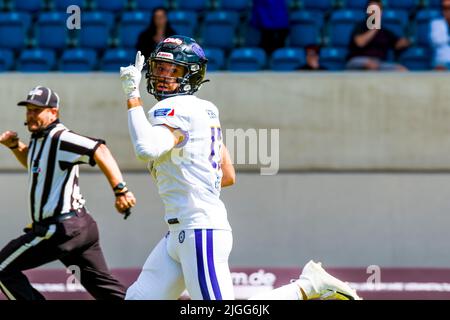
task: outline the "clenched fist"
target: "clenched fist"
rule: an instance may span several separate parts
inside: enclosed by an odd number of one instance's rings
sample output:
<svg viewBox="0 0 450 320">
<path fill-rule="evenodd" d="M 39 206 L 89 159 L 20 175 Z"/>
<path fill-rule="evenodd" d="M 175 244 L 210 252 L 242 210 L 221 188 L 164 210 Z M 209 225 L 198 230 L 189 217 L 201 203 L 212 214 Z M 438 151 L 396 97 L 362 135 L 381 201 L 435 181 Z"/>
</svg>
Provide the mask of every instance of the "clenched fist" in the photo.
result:
<svg viewBox="0 0 450 320">
<path fill-rule="evenodd" d="M 6 131 L 0 135 L 0 143 L 4 145 L 9 148 L 13 148 L 17 146 L 19 142 L 19 140 L 17 132 L 11 131 Z"/>
</svg>

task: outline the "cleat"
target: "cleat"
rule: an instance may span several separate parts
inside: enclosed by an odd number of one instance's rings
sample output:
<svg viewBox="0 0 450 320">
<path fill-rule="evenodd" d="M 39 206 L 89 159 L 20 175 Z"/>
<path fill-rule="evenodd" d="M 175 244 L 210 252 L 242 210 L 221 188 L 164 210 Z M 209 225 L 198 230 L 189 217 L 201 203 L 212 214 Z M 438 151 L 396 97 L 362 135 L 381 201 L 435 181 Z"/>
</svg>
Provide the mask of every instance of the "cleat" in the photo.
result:
<svg viewBox="0 0 450 320">
<path fill-rule="evenodd" d="M 304 266 L 302 273 L 297 281 L 302 280 L 309 280 L 312 286 L 312 292 L 307 292 L 307 299 L 309 300 L 313 299 L 328 300 L 362 300 L 357 294 L 355 290 L 351 288 L 348 284 L 336 278 L 329 274 L 322 268 L 321 263 L 316 263 L 311 260 Z"/>
</svg>

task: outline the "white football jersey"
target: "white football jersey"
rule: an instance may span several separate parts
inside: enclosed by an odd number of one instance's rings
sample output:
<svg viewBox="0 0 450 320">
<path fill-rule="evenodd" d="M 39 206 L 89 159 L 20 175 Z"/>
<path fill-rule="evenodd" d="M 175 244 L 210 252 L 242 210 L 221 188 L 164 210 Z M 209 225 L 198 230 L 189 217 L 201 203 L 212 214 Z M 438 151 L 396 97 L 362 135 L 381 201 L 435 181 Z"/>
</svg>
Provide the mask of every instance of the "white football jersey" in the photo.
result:
<svg viewBox="0 0 450 320">
<path fill-rule="evenodd" d="M 226 209 L 220 198 L 222 171 L 220 165 L 222 141 L 222 134 L 217 107 L 212 103 L 192 95 L 185 95 L 165 99 L 157 103 L 148 113 L 149 122 L 154 126 L 163 124 L 180 130 L 184 136 L 184 141 L 152 162 L 149 167 L 158 187 L 159 193 L 165 205 L 165 217 L 167 222 L 177 219 L 179 223 L 169 225 L 170 230 L 193 229 L 216 229 L 231 230 L 227 217 Z"/>
</svg>

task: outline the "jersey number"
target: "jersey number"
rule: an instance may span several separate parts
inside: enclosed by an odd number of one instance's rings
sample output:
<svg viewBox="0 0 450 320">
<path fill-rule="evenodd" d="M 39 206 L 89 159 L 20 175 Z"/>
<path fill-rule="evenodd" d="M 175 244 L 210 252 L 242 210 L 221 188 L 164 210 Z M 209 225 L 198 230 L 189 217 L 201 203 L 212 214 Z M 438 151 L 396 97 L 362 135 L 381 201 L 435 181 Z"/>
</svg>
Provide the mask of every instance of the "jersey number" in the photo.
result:
<svg viewBox="0 0 450 320">
<path fill-rule="evenodd" d="M 211 152 L 209 158 L 213 168 L 219 170 L 220 168 L 220 151 L 222 139 L 221 127 L 211 127 Z"/>
</svg>

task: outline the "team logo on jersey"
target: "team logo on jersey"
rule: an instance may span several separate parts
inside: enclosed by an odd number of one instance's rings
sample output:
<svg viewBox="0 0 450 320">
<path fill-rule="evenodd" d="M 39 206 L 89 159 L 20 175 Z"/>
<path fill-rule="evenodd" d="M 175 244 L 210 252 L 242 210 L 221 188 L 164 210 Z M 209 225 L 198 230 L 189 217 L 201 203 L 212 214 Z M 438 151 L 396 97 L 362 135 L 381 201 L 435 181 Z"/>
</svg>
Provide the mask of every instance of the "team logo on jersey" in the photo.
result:
<svg viewBox="0 0 450 320">
<path fill-rule="evenodd" d="M 164 108 L 162 109 L 158 109 L 154 111 L 154 117 L 159 117 L 174 116 L 175 114 L 175 110 L 172 108 Z"/>
<path fill-rule="evenodd" d="M 179 243 L 183 243 L 185 239 L 185 232 L 183 229 L 179 234 L 178 239 L 179 237 Z"/>
<path fill-rule="evenodd" d="M 211 119 L 216 119 L 217 117 L 217 115 L 211 110 L 208 109 L 206 110 L 208 114 Z"/>
</svg>

